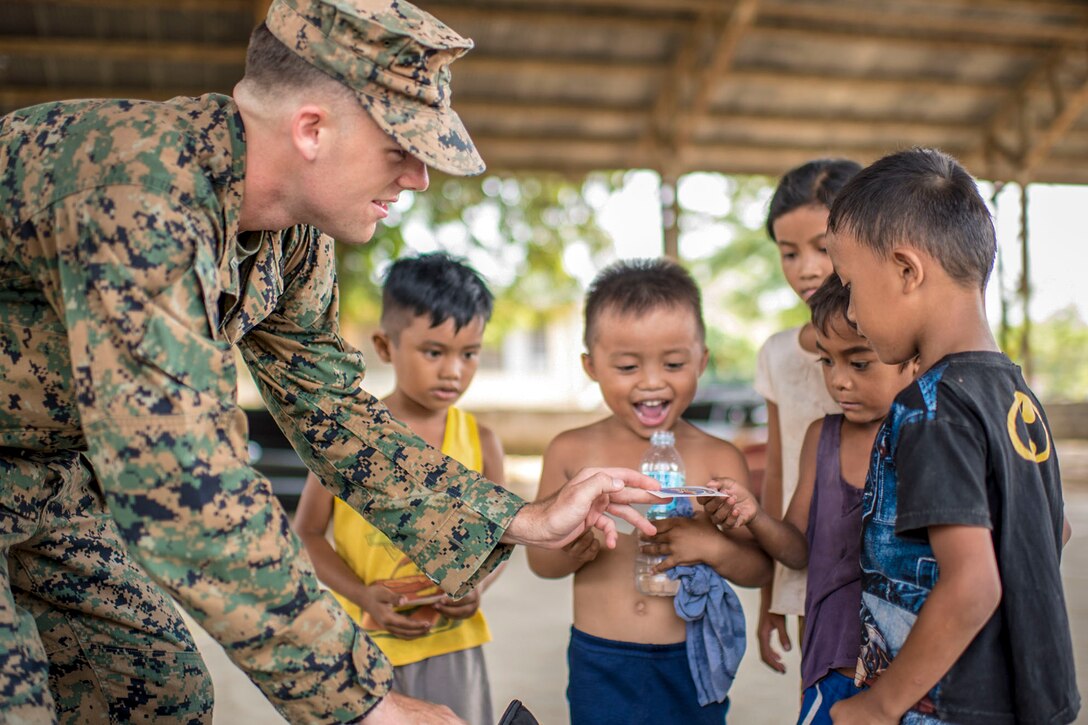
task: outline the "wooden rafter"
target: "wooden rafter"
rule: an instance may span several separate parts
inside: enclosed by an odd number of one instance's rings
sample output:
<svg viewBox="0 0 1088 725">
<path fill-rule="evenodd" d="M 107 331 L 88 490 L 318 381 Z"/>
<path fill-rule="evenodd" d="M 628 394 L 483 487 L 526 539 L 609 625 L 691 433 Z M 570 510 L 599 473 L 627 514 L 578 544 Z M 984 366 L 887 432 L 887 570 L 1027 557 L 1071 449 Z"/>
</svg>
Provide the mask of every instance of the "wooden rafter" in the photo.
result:
<svg viewBox="0 0 1088 725">
<path fill-rule="evenodd" d="M 1079 87 L 1072 92 L 1066 94 L 1063 106 L 1046 127 L 1041 130 L 1024 159 L 1023 172 L 1026 178 L 1030 178 L 1035 170 L 1046 158 L 1061 139 L 1067 135 L 1075 122 L 1088 105 L 1088 74 Z"/>
<path fill-rule="evenodd" d="M 712 93 L 730 73 L 736 51 L 742 37 L 755 19 L 760 0 L 739 0 L 734 6 L 715 37 L 709 61 L 699 69 L 690 105 L 683 114 L 679 114 L 674 144 L 677 149 L 686 149 L 694 128 L 701 122 L 709 108 Z"/>
<path fill-rule="evenodd" d="M 910 144 L 936 145 L 953 152 L 976 174 L 1009 178 L 1088 184 L 1088 1 L 1061 0 L 762 0 L 755 12 L 753 0 L 413 0 L 477 42 L 477 49 L 454 66 L 454 102 L 494 169 L 561 169 L 573 173 L 599 168 L 654 167 L 672 178 L 692 170 L 776 173 L 811 156 L 842 153 L 864 161 Z M 139 97 L 155 99 L 213 91 L 225 92 L 242 69 L 247 26 L 264 15 L 265 0 L 0 0 L 0 112 L 63 97 Z"/>
<path fill-rule="evenodd" d="M 1012 178 L 1026 183 L 1053 149 L 1073 128 L 1076 121 L 1088 106 L 1088 47 L 1068 49 L 1055 49 L 1042 58 L 1007 97 L 988 122 L 983 141 L 983 151 L 987 159 L 990 176 L 994 178 Z M 1050 98 L 1051 111 L 1048 115 L 1038 108 L 1040 98 Z M 1071 89 L 1065 88 L 1061 79 L 1064 75 L 1079 79 Z"/>
</svg>

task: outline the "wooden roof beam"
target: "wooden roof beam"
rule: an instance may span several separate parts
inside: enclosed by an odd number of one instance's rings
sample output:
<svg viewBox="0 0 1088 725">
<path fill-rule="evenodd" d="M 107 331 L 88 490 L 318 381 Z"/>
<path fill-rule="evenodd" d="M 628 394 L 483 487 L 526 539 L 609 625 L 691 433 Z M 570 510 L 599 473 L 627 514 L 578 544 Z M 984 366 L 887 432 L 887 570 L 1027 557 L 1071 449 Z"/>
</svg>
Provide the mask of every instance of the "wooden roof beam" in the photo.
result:
<svg viewBox="0 0 1088 725">
<path fill-rule="evenodd" d="M 699 70 L 694 91 L 689 108 L 678 116 L 675 136 L 673 143 L 676 149 L 682 150 L 688 145 L 694 126 L 701 122 L 709 107 L 712 93 L 729 74 L 738 45 L 745 32 L 753 24 L 759 4 L 759 0 L 739 0 L 733 7 L 729 15 L 720 28 L 716 36 L 709 61 Z"/>
<path fill-rule="evenodd" d="M 842 25 L 863 26 L 899 32 L 926 33 L 933 32 L 948 33 L 956 37 L 967 35 L 1075 44 L 1080 44 L 1088 34 L 1088 18 L 1081 14 L 1079 21 L 1059 24 L 1030 24 L 1019 18 L 990 19 L 960 15 L 939 16 L 929 12 L 904 12 L 900 10 L 874 9 L 866 3 L 852 2 L 810 4 L 765 0 L 760 14 L 768 20 L 774 19 L 812 23 L 826 23 L 834 27 Z"/>
<path fill-rule="evenodd" d="M 1088 104 L 1088 49 L 1082 48 L 1076 50 L 1059 48 L 1046 55 L 1007 97 L 987 125 L 981 141 L 982 154 L 993 178 L 1009 178 L 1009 168 L 1013 170 L 1011 177 L 1025 182 L 1058 142 L 1069 132 Z M 1038 98 L 1050 98 L 1052 111 L 1048 119 L 1038 108 Z M 1072 90 L 1066 91 L 1060 79 L 1063 74 L 1078 79 Z"/>
<path fill-rule="evenodd" d="M 477 98 L 460 93 L 454 101 L 454 107 L 466 120 L 490 118 L 501 118 L 519 126 L 535 120 L 546 123 L 576 122 L 623 124 L 645 113 L 644 107 L 633 105 L 613 106 L 597 106 L 571 102 L 534 101 L 526 102 Z M 934 121 L 902 117 L 851 119 L 816 115 L 739 113 L 712 108 L 702 120 L 702 126 L 734 124 L 757 125 L 784 133 L 795 127 L 834 123 L 844 134 L 874 128 L 889 134 L 908 136 L 918 133 L 947 134 L 977 134 L 978 125 L 966 122 Z M 180 95 L 193 95 L 217 90 L 200 87 L 145 88 L 89 86 L 44 87 L 0 86 L 0 103 L 6 108 L 17 108 L 65 98 L 123 97 L 163 99 Z M 1084 136 L 1088 140 L 1088 132 L 1072 131 L 1070 135 Z M 475 127 L 478 123 L 468 125 L 471 133 Z"/>
<path fill-rule="evenodd" d="M 674 125 L 687 91 L 687 86 L 694 74 L 696 64 L 704 36 L 704 29 L 713 19 L 713 13 L 702 13 L 685 28 L 678 41 L 670 71 L 662 75 L 658 82 L 656 96 L 649 112 L 645 131 L 640 142 L 643 151 L 654 156 L 656 160 L 651 166 L 661 171 L 673 155 Z"/>
<path fill-rule="evenodd" d="M 127 62 L 150 62 L 156 60 L 201 63 L 239 64 L 244 62 L 245 48 L 243 44 L 221 45 L 182 42 L 49 39 L 30 37 L 12 37 L 4 40 L 4 52 L 9 55 L 50 58 L 100 59 Z M 954 93 L 1005 94 L 1006 85 L 997 81 L 971 81 L 954 78 L 935 78 L 931 76 L 847 76 L 788 69 L 769 69 L 734 66 L 726 80 L 799 84 L 847 85 L 860 91 L 889 90 L 913 90 L 929 93 Z M 471 73 L 566 75 L 591 75 L 597 78 L 623 76 L 640 78 L 650 75 L 667 75 L 667 68 L 652 60 L 584 59 L 487 55 L 475 53 L 457 62 L 455 78 Z"/>
<path fill-rule="evenodd" d="M 1082 81 L 1080 86 L 1071 93 L 1066 94 L 1062 107 L 1046 127 L 1039 134 L 1024 159 L 1023 172 L 1028 179 L 1033 173 L 1047 158 L 1057 143 L 1067 135 L 1075 122 L 1088 106 L 1088 75 Z"/>
<path fill-rule="evenodd" d="M 126 10 L 137 9 L 151 9 L 197 11 L 203 12 L 218 11 L 241 12 L 251 15 L 254 5 L 254 0 L 5 0 L 5 2 L 39 5 L 50 5 L 58 7 L 85 7 Z"/>
<path fill-rule="evenodd" d="M 246 48 L 245 44 L 226 44 L 98 39 L 45 38 L 39 37 L 5 37 L 0 54 L 13 56 L 74 59 L 101 59 L 125 62 L 149 62 L 159 60 L 199 63 L 230 64 L 244 63 Z"/>
</svg>

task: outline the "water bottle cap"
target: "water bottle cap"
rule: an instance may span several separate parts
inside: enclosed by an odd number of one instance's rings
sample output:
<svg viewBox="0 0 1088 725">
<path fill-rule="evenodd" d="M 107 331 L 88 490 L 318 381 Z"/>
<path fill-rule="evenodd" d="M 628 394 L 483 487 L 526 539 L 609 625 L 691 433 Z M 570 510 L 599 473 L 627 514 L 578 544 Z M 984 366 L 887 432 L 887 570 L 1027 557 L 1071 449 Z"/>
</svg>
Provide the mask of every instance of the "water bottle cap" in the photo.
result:
<svg viewBox="0 0 1088 725">
<path fill-rule="evenodd" d="M 658 446 L 675 445 L 675 437 L 673 431 L 663 430 L 661 431 L 655 431 L 651 434 L 650 441 L 652 446 Z"/>
</svg>

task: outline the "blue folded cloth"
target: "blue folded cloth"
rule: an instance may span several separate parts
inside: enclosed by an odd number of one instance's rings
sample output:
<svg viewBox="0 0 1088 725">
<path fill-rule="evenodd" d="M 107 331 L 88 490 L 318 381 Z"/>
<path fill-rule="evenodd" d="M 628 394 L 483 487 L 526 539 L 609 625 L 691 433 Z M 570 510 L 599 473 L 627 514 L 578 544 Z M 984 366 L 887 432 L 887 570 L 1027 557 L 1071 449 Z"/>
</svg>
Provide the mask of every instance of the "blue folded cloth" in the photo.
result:
<svg viewBox="0 0 1088 725">
<path fill-rule="evenodd" d="M 686 621 L 686 648 L 689 665 L 701 706 L 725 701 L 746 649 L 746 631 L 744 615 L 739 598 L 729 583 L 708 565 L 698 564 L 694 566 L 678 566 L 668 570 L 669 579 L 680 579 L 680 589 L 673 602 L 677 615 Z"/>
</svg>

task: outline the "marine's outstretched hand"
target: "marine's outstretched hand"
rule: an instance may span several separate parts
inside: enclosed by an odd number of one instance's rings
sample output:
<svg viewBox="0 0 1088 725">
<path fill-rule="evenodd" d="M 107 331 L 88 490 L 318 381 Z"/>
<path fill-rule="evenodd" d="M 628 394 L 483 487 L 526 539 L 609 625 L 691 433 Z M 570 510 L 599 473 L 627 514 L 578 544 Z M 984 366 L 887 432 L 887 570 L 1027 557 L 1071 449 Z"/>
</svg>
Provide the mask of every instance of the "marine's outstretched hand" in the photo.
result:
<svg viewBox="0 0 1088 725">
<path fill-rule="evenodd" d="M 636 503 L 650 504 L 659 500 L 647 491 L 660 489 L 660 484 L 654 479 L 629 469 L 617 468 L 584 468 L 552 496 L 526 505 L 516 515 L 502 538 L 503 543 L 521 544 L 553 549 L 561 548 L 589 529 L 596 528 L 603 532 L 605 546 L 614 548 L 618 540 L 615 521 L 605 514 L 611 514 L 630 523 L 650 537 L 657 531 L 648 520 L 630 505 Z"/>
</svg>

